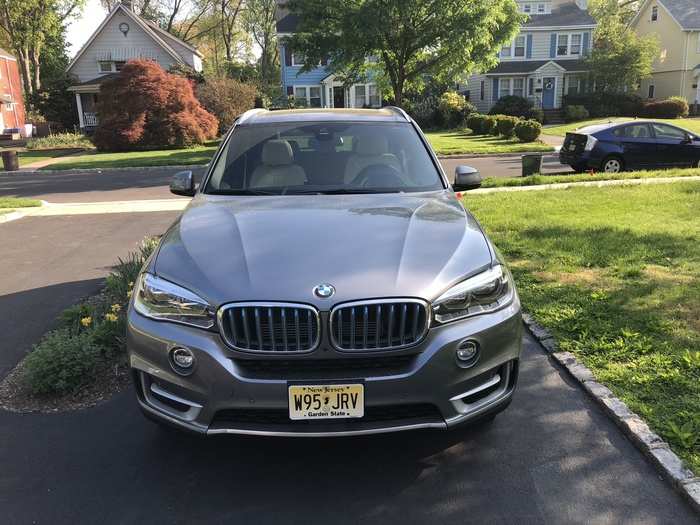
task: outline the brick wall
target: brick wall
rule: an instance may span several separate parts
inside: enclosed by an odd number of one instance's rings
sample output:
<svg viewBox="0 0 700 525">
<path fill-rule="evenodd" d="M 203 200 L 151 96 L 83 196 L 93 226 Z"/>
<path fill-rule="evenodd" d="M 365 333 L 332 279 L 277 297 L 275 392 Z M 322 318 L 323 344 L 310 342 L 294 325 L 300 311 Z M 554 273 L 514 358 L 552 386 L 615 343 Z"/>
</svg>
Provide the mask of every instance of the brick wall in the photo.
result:
<svg viewBox="0 0 700 525">
<path fill-rule="evenodd" d="M 0 96 L 3 101 L 6 95 L 10 95 L 13 104 L 9 105 L 5 103 L 0 104 L 0 111 L 2 115 L 3 128 L 20 128 L 23 132 L 23 127 L 25 123 L 25 111 L 24 102 L 22 94 L 22 85 L 20 77 L 18 64 L 16 60 L 0 55 Z"/>
</svg>

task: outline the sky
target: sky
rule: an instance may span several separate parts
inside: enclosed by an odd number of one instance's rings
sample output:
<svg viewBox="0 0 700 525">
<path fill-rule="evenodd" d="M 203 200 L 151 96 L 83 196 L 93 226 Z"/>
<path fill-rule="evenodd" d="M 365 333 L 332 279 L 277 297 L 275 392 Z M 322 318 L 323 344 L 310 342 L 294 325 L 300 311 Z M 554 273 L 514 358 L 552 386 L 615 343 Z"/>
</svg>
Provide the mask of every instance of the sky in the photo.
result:
<svg viewBox="0 0 700 525">
<path fill-rule="evenodd" d="M 72 59 L 75 55 L 104 19 L 107 13 L 101 5 L 99 0 L 87 0 L 86 5 L 80 18 L 75 20 L 68 26 L 67 33 L 67 40 L 69 44 L 68 53 Z"/>
</svg>

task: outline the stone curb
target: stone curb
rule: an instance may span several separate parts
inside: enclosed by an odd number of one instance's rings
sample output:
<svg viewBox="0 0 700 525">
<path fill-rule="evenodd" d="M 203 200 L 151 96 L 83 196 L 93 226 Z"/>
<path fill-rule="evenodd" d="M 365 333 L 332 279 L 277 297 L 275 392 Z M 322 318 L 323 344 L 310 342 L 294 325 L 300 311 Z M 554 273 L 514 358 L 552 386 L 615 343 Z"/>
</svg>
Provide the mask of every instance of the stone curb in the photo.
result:
<svg viewBox="0 0 700 525">
<path fill-rule="evenodd" d="M 616 397 L 611 390 L 596 381 L 591 371 L 577 360 L 573 353 L 560 351 L 554 338 L 549 331 L 538 323 L 530 314 L 523 313 L 523 321 L 533 337 L 539 341 L 549 354 L 550 358 L 564 368 L 578 382 L 580 387 L 603 408 L 605 412 L 666 479 L 691 505 L 696 512 L 700 513 L 700 478 L 696 477 L 693 472 L 685 467 L 682 461 L 662 438 L 652 431 L 640 417 L 629 409 L 625 403 Z"/>
<path fill-rule="evenodd" d="M 129 167 L 95 168 L 63 169 L 64 170 L 32 170 L 0 171 L 0 175 L 13 175 L 17 174 L 28 175 L 44 175 L 65 174 L 98 173 L 102 172 L 140 170 L 146 171 L 163 170 L 185 170 L 205 168 L 209 165 L 207 164 L 203 165 L 175 165 L 155 166 L 137 167 L 139 166 Z"/>
</svg>

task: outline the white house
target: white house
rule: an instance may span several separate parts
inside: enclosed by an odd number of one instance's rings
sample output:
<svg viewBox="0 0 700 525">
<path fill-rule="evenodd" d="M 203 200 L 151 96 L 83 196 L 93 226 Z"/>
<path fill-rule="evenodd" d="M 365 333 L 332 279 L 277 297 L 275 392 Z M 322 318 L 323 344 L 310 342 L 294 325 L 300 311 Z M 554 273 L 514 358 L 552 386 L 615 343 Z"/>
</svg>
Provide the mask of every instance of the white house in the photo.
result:
<svg viewBox="0 0 700 525">
<path fill-rule="evenodd" d="M 582 92 L 585 88 L 585 69 L 581 62 L 590 49 L 592 32 L 596 25 L 587 8 L 587 0 L 517 0 L 520 11 L 528 15 L 528 20 L 523 24 L 519 33 L 513 41 L 503 47 L 499 54 L 499 63 L 495 68 L 470 76 L 467 87 L 470 100 L 480 112 L 487 112 L 500 97 L 507 95 L 518 95 L 532 100 L 535 106 L 553 112 L 562 107 L 562 95 Z"/>
<path fill-rule="evenodd" d="M 197 71 L 202 71 L 202 56 L 196 49 L 150 22 L 136 15 L 129 7 L 130 3 L 125 1 L 113 9 L 72 60 L 67 70 L 74 80 L 74 84 L 68 90 L 75 93 L 81 129 L 89 131 L 97 125 L 96 104 L 99 94 L 101 83 L 117 74 L 129 59 L 147 59 L 154 60 L 166 70 L 175 65 L 186 65 Z"/>
</svg>

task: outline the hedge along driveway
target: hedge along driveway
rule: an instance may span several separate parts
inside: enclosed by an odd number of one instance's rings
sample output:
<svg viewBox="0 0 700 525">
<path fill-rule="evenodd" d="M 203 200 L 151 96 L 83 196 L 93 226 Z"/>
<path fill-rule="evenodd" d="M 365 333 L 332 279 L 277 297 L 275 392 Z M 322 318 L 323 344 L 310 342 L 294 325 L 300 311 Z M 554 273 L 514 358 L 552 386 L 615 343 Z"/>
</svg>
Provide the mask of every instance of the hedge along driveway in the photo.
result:
<svg viewBox="0 0 700 525">
<path fill-rule="evenodd" d="M 464 196 L 465 205 L 476 215 L 509 262 L 526 309 L 558 339 L 561 350 L 573 352 L 595 375 L 669 443 L 697 474 L 700 470 L 700 224 L 696 216 L 700 206 L 700 182 L 677 182 L 669 185 L 570 189 L 557 191 L 519 192 Z"/>
<path fill-rule="evenodd" d="M 563 136 L 567 133 L 586 126 L 611 122 L 623 122 L 635 120 L 636 119 L 625 117 L 612 117 L 608 118 L 600 118 L 581 121 L 555 126 L 547 126 L 543 127 L 542 134 L 547 135 Z M 688 118 L 670 119 L 650 118 L 641 120 L 651 120 L 668 123 L 688 130 L 689 131 L 700 134 L 700 118 Z"/>
</svg>

